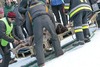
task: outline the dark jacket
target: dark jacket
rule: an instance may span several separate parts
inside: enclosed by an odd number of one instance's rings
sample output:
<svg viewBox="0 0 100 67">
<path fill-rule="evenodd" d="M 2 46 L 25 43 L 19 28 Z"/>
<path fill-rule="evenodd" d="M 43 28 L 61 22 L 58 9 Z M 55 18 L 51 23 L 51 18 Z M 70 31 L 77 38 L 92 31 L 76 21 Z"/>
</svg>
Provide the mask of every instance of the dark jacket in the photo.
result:
<svg viewBox="0 0 100 67">
<path fill-rule="evenodd" d="M 28 11 L 29 11 L 31 16 L 32 16 L 32 20 L 33 19 L 41 15 L 46 14 L 47 14 L 45 4 L 43 2 L 35 1 L 31 3 L 29 8 Z"/>
<path fill-rule="evenodd" d="M 27 1 L 29 0 L 23 0 L 20 2 L 19 9 L 18 9 L 21 14 L 25 14 L 27 10 L 28 9 L 26 9 L 28 5 L 27 6 Z"/>
<path fill-rule="evenodd" d="M 65 4 L 68 9 L 67 9 L 69 12 L 70 19 L 72 17 L 79 12 L 84 10 L 87 11 L 92 11 L 91 7 L 88 0 L 64 0 Z"/>
<path fill-rule="evenodd" d="M 89 0 L 89 1 L 91 5 L 97 2 L 99 0 Z"/>
<path fill-rule="evenodd" d="M 28 16 L 28 11 L 30 14 L 31 15 L 32 21 L 35 18 L 39 16 L 44 15 L 44 14 L 49 15 L 50 18 L 51 18 L 52 21 L 54 24 L 55 25 L 55 21 L 54 18 L 50 10 L 49 13 L 46 12 L 46 8 L 44 3 L 40 1 L 32 1 L 32 2 L 30 2 L 30 4 L 27 3 L 26 0 L 25 1 L 23 0 L 21 1 L 21 4 L 24 4 L 25 6 L 28 6 L 29 8 L 27 8 L 23 6 L 19 6 L 19 8 L 22 8 L 22 10 L 18 10 L 23 13 L 24 10 L 23 9 L 27 9 L 25 10 L 26 11 L 25 14 L 26 14 L 26 28 L 27 28 L 27 30 L 30 36 L 33 35 L 33 32 L 32 32 L 32 26 L 31 26 L 32 24 L 30 23 L 31 22 L 29 16 Z M 34 8 L 32 6 L 37 5 Z M 24 2 L 26 2 L 25 4 Z M 32 8 L 30 8 L 31 6 Z M 22 3 L 23 2 L 23 3 Z"/>
<path fill-rule="evenodd" d="M 12 38 L 8 36 L 7 36 L 5 32 L 6 32 L 6 26 L 4 22 L 0 20 L 0 39 L 3 39 L 9 42 L 13 43 L 14 41 L 14 39 L 15 38 L 16 39 L 19 40 L 19 38 L 15 36 L 13 30 L 12 33 L 13 37 L 15 37 L 13 38 Z M 9 24 L 10 26 L 10 23 Z"/>
</svg>

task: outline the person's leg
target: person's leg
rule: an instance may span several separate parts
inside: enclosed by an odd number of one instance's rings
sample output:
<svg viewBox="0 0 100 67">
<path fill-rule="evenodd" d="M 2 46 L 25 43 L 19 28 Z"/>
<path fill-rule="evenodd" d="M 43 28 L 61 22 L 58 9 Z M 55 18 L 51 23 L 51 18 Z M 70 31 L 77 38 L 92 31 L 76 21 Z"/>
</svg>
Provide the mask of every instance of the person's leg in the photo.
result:
<svg viewBox="0 0 100 67">
<path fill-rule="evenodd" d="M 28 22 L 30 21 L 30 17 L 29 16 L 27 11 L 25 15 L 26 15 L 26 20 L 25 27 L 28 34 L 28 36 L 32 36 L 33 35 L 32 26 L 32 22 Z"/>
<path fill-rule="evenodd" d="M 1 61 L 3 62 L 0 62 L 0 67 L 5 67 L 3 66 L 4 64 L 4 57 L 3 52 L 1 46 L 0 47 L 0 54 L 2 57 Z"/>
<path fill-rule="evenodd" d="M 63 23 L 63 24 L 65 27 L 68 23 L 68 19 L 67 21 L 66 15 L 64 11 L 64 4 L 60 4 L 62 5 L 59 5 L 59 9 L 61 16 Z"/>
<path fill-rule="evenodd" d="M 73 23 L 74 24 L 74 31 L 75 31 L 76 39 L 78 43 L 75 44 L 75 45 L 83 45 L 84 44 L 84 34 L 83 34 L 83 30 L 82 30 L 82 15 L 84 14 L 82 12 L 80 12 L 73 17 L 74 23 Z M 81 43 L 81 42 L 83 42 Z M 80 42 L 80 43 L 79 42 Z M 79 44 L 78 43 L 79 43 Z"/>
<path fill-rule="evenodd" d="M 82 26 L 84 27 L 82 27 L 84 35 L 85 39 L 84 37 L 85 41 L 86 42 L 90 42 L 89 36 L 90 37 L 89 25 L 87 21 L 88 15 L 87 17 L 88 13 L 89 12 L 84 11 L 83 16 L 84 14 L 83 18 L 83 22 L 82 20 L 83 25 Z"/>
<path fill-rule="evenodd" d="M 54 16 L 51 10 L 50 9 L 48 14 L 54 25 L 54 27 L 56 22 Z"/>
<path fill-rule="evenodd" d="M 21 26 L 15 26 L 15 34 L 19 39 L 24 40 L 24 34 L 23 34 Z"/>
<path fill-rule="evenodd" d="M 22 30 L 25 37 L 26 39 L 28 36 L 28 35 L 26 27 L 26 20 L 22 26 Z"/>
<path fill-rule="evenodd" d="M 44 19 L 45 18 L 43 21 L 45 22 L 43 23 L 45 28 L 48 30 L 51 35 L 52 46 L 54 47 L 55 52 L 56 56 L 59 56 L 63 54 L 62 48 L 61 47 L 60 42 L 56 33 L 55 28 L 50 18 L 48 17 L 50 16 L 44 15 Z"/>
<path fill-rule="evenodd" d="M 61 23 L 60 17 L 59 13 L 58 6 L 52 6 L 52 10 L 55 16 L 58 23 Z"/>
<path fill-rule="evenodd" d="M 9 45 L 10 44 L 6 45 L 8 46 L 2 47 L 2 49 L 4 53 L 4 57 L 3 61 L 4 65 L 3 67 L 8 67 L 10 59 L 11 59 L 10 55 L 10 51 L 8 47 Z"/>
<path fill-rule="evenodd" d="M 39 19 L 43 17 L 37 17 L 37 19 L 36 17 L 32 23 L 33 27 L 34 39 L 34 47 L 36 52 L 36 56 L 37 62 L 39 66 L 45 63 L 45 59 L 43 58 L 45 58 L 44 54 L 43 45 L 43 29 L 42 24 L 43 26 L 41 19 Z M 42 18 L 42 20 L 43 20 L 43 19 Z"/>
</svg>

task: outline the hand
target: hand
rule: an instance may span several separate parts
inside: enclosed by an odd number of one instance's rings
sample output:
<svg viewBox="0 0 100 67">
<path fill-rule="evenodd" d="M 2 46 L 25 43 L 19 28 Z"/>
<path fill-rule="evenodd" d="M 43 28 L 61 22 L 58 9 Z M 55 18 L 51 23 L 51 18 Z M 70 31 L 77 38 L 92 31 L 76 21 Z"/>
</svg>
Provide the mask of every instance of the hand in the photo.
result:
<svg viewBox="0 0 100 67">
<path fill-rule="evenodd" d="M 15 38 L 13 43 L 15 44 L 19 44 L 19 41 L 17 40 Z"/>
<path fill-rule="evenodd" d="M 18 41 L 21 43 L 22 43 L 26 42 L 23 40 Z"/>
<path fill-rule="evenodd" d="M 50 4 L 50 1 L 48 0 L 45 1 L 47 2 L 45 3 Z"/>
</svg>

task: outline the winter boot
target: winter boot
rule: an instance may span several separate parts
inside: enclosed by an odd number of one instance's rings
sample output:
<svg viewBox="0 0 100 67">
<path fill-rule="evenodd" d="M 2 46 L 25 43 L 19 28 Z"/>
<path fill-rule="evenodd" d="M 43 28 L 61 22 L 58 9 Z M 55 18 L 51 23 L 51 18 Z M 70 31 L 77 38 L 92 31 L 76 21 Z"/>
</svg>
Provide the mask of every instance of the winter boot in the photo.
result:
<svg viewBox="0 0 100 67">
<path fill-rule="evenodd" d="M 42 67 L 46 64 L 42 64 L 40 65 L 38 66 L 41 67 Z"/>
<path fill-rule="evenodd" d="M 89 37 L 84 39 L 85 43 L 87 43 L 91 41 Z"/>
<path fill-rule="evenodd" d="M 83 41 L 76 41 L 73 45 L 73 46 L 84 45 L 86 43 Z"/>
<path fill-rule="evenodd" d="M 83 32 L 77 32 L 76 35 L 76 39 L 77 39 L 75 43 L 74 42 L 73 46 L 84 45 L 85 41 L 84 43 L 84 36 Z"/>
<path fill-rule="evenodd" d="M 85 43 L 90 42 L 90 37 L 89 39 L 90 35 L 89 29 L 85 29 L 83 30 L 84 34 L 84 39 Z"/>
</svg>

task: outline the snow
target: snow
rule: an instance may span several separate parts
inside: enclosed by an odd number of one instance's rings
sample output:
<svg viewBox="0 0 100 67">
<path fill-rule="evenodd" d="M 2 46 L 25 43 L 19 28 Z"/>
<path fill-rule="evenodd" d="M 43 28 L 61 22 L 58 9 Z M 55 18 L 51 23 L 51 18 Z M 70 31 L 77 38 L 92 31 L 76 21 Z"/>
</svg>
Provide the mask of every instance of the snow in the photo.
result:
<svg viewBox="0 0 100 67">
<path fill-rule="evenodd" d="M 100 29 L 96 31 L 94 36 L 92 37 L 91 42 L 87 43 L 84 45 L 83 46 L 81 45 L 71 50 L 66 52 L 67 53 L 63 53 L 65 54 L 57 58 L 51 60 L 47 62 L 46 62 L 44 67 L 57 67 L 55 66 L 60 67 L 100 67 L 100 60 L 99 56 L 100 58 L 99 50 L 100 52 L 100 47 L 99 43 L 100 37 L 99 38 L 100 34 Z M 9 67 L 20 67 L 29 63 L 37 59 L 34 57 L 30 58 L 32 57 L 25 57 L 27 58 L 22 58 L 16 59 L 19 61 L 15 63 L 9 65 Z M 74 37 L 70 36 L 69 37 L 64 39 L 64 40 L 61 41 L 61 46 L 62 46 L 71 41 L 74 39 L 75 39 L 75 35 L 72 36 Z"/>
<path fill-rule="evenodd" d="M 23 58 L 16 59 L 17 61 L 17 62 L 9 65 L 9 67 L 20 67 L 27 64 L 32 62 L 33 61 L 37 59 L 34 57 L 29 57 L 31 56 Z M 66 38 L 61 41 L 61 46 L 64 46 L 65 44 L 70 42 L 73 41 L 73 37 L 75 40 L 75 35 L 71 36 L 70 36 Z M 12 55 L 11 58 L 13 55 L 12 53 Z"/>
<path fill-rule="evenodd" d="M 31 58 L 30 55 L 29 57 L 16 59 L 17 61 L 17 62 L 9 65 L 9 67 L 20 67 L 29 63 L 37 59 L 34 57 Z M 73 35 L 73 37 L 71 36 L 70 36 L 66 38 L 61 41 L 61 46 L 63 46 L 67 43 L 72 41 L 73 39 L 74 36 L 75 39 L 75 35 Z M 13 55 L 12 54 L 12 56 L 13 56 Z"/>
<path fill-rule="evenodd" d="M 94 36 L 91 40 L 91 42 L 87 43 L 84 45 L 83 46 L 81 45 L 67 52 L 63 55 L 59 57 L 45 63 L 45 66 L 42 67 L 100 67 L 100 41 L 99 43 L 100 39 L 100 29 L 96 31 Z"/>
</svg>

